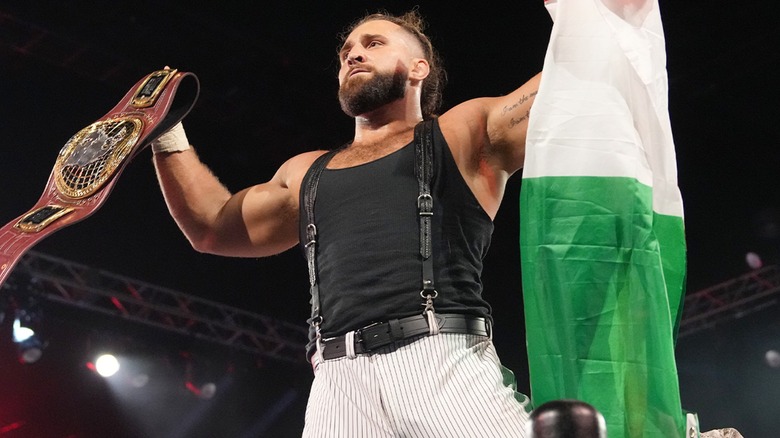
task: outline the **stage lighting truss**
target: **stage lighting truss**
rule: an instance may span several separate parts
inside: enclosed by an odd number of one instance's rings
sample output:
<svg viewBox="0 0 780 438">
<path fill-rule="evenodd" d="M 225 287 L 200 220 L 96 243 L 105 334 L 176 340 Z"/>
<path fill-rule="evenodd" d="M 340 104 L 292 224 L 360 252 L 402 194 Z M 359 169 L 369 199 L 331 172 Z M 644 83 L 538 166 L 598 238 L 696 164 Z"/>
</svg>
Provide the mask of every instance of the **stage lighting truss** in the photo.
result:
<svg viewBox="0 0 780 438">
<path fill-rule="evenodd" d="M 115 317 L 204 341 L 220 344 L 235 350 L 305 366 L 304 354 L 308 333 L 305 325 L 290 323 L 152 284 L 111 273 L 59 258 L 35 252 L 30 250 L 19 262 L 13 273 L 2 287 L 2 292 L 19 288 L 27 287 L 41 299 Z"/>
</svg>

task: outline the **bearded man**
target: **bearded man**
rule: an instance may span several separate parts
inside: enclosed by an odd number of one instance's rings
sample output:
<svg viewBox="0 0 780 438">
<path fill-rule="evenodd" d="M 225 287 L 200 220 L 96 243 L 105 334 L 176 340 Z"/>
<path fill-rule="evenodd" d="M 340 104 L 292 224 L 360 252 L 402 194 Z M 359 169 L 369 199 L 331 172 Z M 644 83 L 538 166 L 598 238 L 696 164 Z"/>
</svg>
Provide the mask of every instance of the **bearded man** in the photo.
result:
<svg viewBox="0 0 780 438">
<path fill-rule="evenodd" d="M 312 298 L 311 337 L 307 352 L 315 373 L 306 414 L 305 437 L 461 436 L 522 437 L 528 418 L 528 398 L 515 392 L 491 342 L 491 308 L 482 296 L 482 262 L 490 243 L 493 224 L 508 178 L 523 165 L 528 117 L 540 77 L 536 76 L 505 96 L 471 99 L 438 115 L 445 74 L 416 11 L 400 16 L 377 14 L 364 17 L 349 28 L 339 52 L 339 101 L 344 112 L 355 120 L 354 139 L 341 148 L 302 153 L 287 160 L 269 181 L 231 194 L 198 158 L 180 124 L 152 145 L 158 177 L 172 216 L 196 250 L 225 256 L 258 257 L 274 255 L 300 244 L 308 256 Z"/>
</svg>

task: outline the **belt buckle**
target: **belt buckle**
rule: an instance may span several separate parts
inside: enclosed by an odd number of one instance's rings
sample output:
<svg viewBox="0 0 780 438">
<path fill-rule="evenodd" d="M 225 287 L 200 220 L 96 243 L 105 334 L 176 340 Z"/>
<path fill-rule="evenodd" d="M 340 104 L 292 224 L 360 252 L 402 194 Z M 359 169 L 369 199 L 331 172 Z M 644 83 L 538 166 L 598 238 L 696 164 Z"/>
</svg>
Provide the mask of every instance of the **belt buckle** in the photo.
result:
<svg viewBox="0 0 780 438">
<path fill-rule="evenodd" d="M 380 322 L 375 322 L 370 324 L 359 329 L 355 330 L 355 342 L 363 344 L 363 352 L 369 352 L 373 350 L 365 345 L 366 343 L 363 337 L 363 331 L 371 328 L 379 326 L 386 323 Z"/>
</svg>

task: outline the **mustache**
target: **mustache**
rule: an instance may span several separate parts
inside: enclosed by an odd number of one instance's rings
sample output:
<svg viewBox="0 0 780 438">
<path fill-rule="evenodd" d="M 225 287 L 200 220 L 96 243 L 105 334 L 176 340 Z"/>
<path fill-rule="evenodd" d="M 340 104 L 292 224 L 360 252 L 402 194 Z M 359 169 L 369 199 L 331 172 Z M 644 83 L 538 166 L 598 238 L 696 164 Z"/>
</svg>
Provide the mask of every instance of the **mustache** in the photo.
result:
<svg viewBox="0 0 780 438">
<path fill-rule="evenodd" d="M 351 67 L 350 67 L 346 75 L 348 77 L 350 76 L 357 70 L 368 72 L 372 71 L 372 69 L 368 67 L 361 63 L 359 63 L 355 65 Z"/>
</svg>

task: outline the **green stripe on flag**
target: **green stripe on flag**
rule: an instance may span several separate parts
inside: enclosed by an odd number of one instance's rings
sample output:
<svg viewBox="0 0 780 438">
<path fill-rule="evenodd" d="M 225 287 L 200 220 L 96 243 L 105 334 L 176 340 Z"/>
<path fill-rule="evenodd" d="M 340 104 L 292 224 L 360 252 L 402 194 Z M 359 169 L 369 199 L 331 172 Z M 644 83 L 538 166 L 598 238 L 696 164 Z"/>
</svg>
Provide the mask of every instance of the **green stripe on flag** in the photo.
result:
<svg viewBox="0 0 780 438">
<path fill-rule="evenodd" d="M 655 214 L 652 208 L 652 188 L 625 177 L 539 177 L 523 179 L 521 194 L 521 249 L 524 302 L 533 403 L 537 405 L 554 399 L 573 398 L 593 404 L 606 418 L 609 437 L 665 437 L 682 436 L 685 424 L 681 411 L 677 373 L 674 358 L 674 327 L 679 317 L 685 256 L 682 218 Z"/>
<path fill-rule="evenodd" d="M 654 228 L 661 250 L 665 282 L 669 299 L 671 316 L 674 326 L 674 339 L 676 339 L 682 314 L 685 292 L 685 283 L 687 275 L 686 269 L 687 265 L 684 224 L 681 217 L 660 214 L 656 213 L 654 217 Z"/>
</svg>

